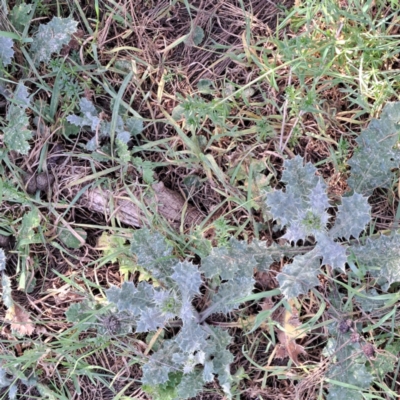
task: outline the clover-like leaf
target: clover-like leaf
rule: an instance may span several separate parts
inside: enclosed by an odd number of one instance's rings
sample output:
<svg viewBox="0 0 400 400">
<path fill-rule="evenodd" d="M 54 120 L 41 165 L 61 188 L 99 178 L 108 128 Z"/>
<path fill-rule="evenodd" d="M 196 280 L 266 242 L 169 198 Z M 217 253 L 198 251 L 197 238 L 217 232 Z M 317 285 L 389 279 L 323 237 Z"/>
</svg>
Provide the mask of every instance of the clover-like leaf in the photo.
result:
<svg viewBox="0 0 400 400">
<path fill-rule="evenodd" d="M 60 52 L 63 46 L 69 43 L 73 34 L 77 31 L 77 24 L 79 23 L 70 17 L 66 18 L 54 17 L 49 23 L 40 25 L 38 31 L 34 37 L 31 48 L 34 56 L 36 64 L 42 61 L 46 62 L 50 61 L 52 54 Z"/>
<path fill-rule="evenodd" d="M 320 264 L 320 258 L 317 251 L 314 250 L 306 254 L 295 256 L 291 264 L 286 264 L 281 273 L 277 274 L 277 279 L 280 285 L 280 288 L 285 297 L 289 298 L 293 298 L 297 297 L 301 294 L 307 294 L 310 289 L 319 285 L 318 277 Z"/>
</svg>

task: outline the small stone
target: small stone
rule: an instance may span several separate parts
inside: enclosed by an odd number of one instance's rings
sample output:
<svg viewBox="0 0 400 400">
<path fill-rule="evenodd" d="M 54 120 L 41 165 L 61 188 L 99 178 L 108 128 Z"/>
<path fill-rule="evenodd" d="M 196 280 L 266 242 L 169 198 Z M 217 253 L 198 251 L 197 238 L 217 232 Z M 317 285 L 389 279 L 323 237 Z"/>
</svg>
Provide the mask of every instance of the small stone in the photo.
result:
<svg viewBox="0 0 400 400">
<path fill-rule="evenodd" d="M 10 242 L 10 238 L 9 236 L 1 235 L 0 233 L 0 246 L 1 248 L 5 248 L 8 247 L 8 246 Z"/>
<path fill-rule="evenodd" d="M 56 166 L 61 164 L 65 158 L 64 153 L 65 153 L 65 149 L 63 145 L 63 144 L 58 143 L 53 147 L 47 161 L 47 165 L 52 168 L 56 167 Z"/>
<path fill-rule="evenodd" d="M 38 174 L 36 178 L 36 181 L 37 189 L 43 191 L 47 191 L 50 185 L 51 186 L 54 182 L 54 176 L 45 172 L 41 172 L 43 173 Z"/>
<path fill-rule="evenodd" d="M 36 181 L 35 176 L 33 173 L 27 172 L 23 177 L 23 182 L 25 186 L 25 191 L 26 189 L 27 193 L 32 195 L 35 194 L 35 193 L 37 189 L 37 185 Z"/>
</svg>

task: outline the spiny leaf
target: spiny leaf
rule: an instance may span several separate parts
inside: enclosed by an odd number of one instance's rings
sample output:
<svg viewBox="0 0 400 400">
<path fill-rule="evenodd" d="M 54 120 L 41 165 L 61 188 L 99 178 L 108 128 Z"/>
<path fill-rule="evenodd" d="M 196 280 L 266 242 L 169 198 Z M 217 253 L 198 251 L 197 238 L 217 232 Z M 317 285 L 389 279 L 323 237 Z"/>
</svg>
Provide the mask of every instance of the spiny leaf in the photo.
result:
<svg viewBox="0 0 400 400">
<path fill-rule="evenodd" d="M 6 275 L 4 271 L 2 273 L 2 297 L 3 303 L 7 309 L 8 309 L 12 307 L 14 303 L 12 297 L 11 279 Z"/>
<path fill-rule="evenodd" d="M 293 298 L 297 297 L 301 294 L 307 294 L 310 289 L 319 285 L 319 281 L 317 277 L 319 273 L 320 262 L 320 258 L 316 250 L 314 250 L 304 255 L 299 255 L 294 258 L 292 263 L 285 265 L 281 273 L 277 274 L 277 279 L 280 285 L 280 288 L 285 297 L 289 298 Z"/>
<path fill-rule="evenodd" d="M 239 241 L 232 237 L 229 242 L 228 246 L 219 248 L 213 248 L 211 254 L 205 258 L 202 262 L 201 270 L 208 279 L 219 275 L 224 280 L 228 280 L 232 279 L 236 276 L 246 276 L 251 275 L 255 266 L 255 259 L 251 252 L 247 243 L 243 241 Z"/>
<path fill-rule="evenodd" d="M 379 295 L 376 289 L 372 288 L 374 289 L 367 291 L 364 290 L 359 292 L 358 291 L 355 297 L 355 301 L 359 304 L 361 309 L 365 312 L 371 312 L 383 307 L 385 303 L 384 301 L 379 299 Z M 357 295 L 359 293 L 368 296 L 369 298 L 362 297 Z"/>
<path fill-rule="evenodd" d="M 240 304 L 237 299 L 251 294 L 254 288 L 254 284 L 255 282 L 252 276 L 248 276 L 244 275 L 244 276 L 231 279 L 226 282 L 221 283 L 218 289 L 217 293 L 213 293 L 211 296 L 212 301 L 211 306 L 214 312 L 218 312 L 226 314 L 238 308 Z"/>
<path fill-rule="evenodd" d="M 38 31 L 34 37 L 31 48 L 34 56 L 36 64 L 42 61 L 46 62 L 50 61 L 52 54 L 60 52 L 63 46 L 69 43 L 73 34 L 77 31 L 77 21 L 73 21 L 72 17 L 64 18 L 54 17 L 49 23 L 40 25 Z"/>
<path fill-rule="evenodd" d="M 208 335 L 197 322 L 193 321 L 184 324 L 181 330 L 177 336 L 176 335 L 175 341 L 183 352 L 190 353 L 203 349 L 206 345 L 206 340 Z"/>
<path fill-rule="evenodd" d="M 366 365 L 355 362 L 351 359 L 336 365 L 331 365 L 328 371 L 328 375 L 331 379 L 360 388 L 360 390 L 354 390 L 343 387 L 339 385 L 330 385 L 329 392 L 327 399 L 331 400 L 335 399 L 336 400 L 347 398 L 355 399 L 359 398 L 362 399 L 363 397 L 361 394 L 363 389 L 369 389 L 371 383 L 373 379 L 372 375 L 367 370 Z M 338 395 L 342 396 L 345 395 L 350 397 L 337 397 Z"/>
<path fill-rule="evenodd" d="M 203 390 L 203 386 L 204 382 L 202 378 L 202 375 L 200 371 L 194 371 L 189 374 L 185 374 L 182 379 L 177 388 L 177 394 L 179 399 L 187 399 L 195 397 Z"/>
<path fill-rule="evenodd" d="M 361 392 L 357 390 L 353 390 L 342 386 L 336 385 L 331 385 L 329 389 L 329 391 L 328 395 L 326 399 L 329 400 L 341 400 L 345 399 L 358 400 L 363 400 L 365 399 Z"/>
<path fill-rule="evenodd" d="M 96 320 L 94 313 L 93 313 L 91 305 L 88 301 L 84 300 L 83 302 L 71 304 L 65 313 L 68 322 L 76 323 L 80 322 L 84 320 L 89 323 L 90 322 L 95 322 Z"/>
<path fill-rule="evenodd" d="M 134 232 L 131 242 L 131 252 L 137 256 L 137 263 L 149 271 L 152 275 L 161 280 L 171 276 L 174 272 L 173 266 L 175 265 L 177 260 L 172 255 L 172 247 L 166 244 L 164 237 L 159 233 L 143 228 Z"/>
<path fill-rule="evenodd" d="M 399 150 L 394 148 L 399 138 L 400 106 L 400 102 L 386 104 L 382 112 L 379 120 L 373 119 L 369 124 L 368 128 L 364 129 L 357 139 L 358 146 L 353 156 L 348 162 L 351 167 L 351 175 L 348 181 L 349 186 L 357 192 L 369 196 L 376 187 L 388 188 L 390 185 L 394 176 L 391 170 L 394 168 L 398 168 L 400 160 L 400 154 Z"/>
<path fill-rule="evenodd" d="M 285 192 L 279 191 L 268 193 L 266 202 L 274 218 L 287 227 L 287 231 L 284 237 L 290 241 L 294 241 L 303 240 L 310 236 L 325 232 L 327 223 L 330 217 L 326 210 L 329 206 L 329 202 L 326 193 L 326 186 L 322 179 L 316 176 L 316 168 L 309 163 L 303 164 L 303 158 L 297 155 L 295 158 L 284 163 L 285 168 L 282 178 L 282 182 L 286 183 L 286 188 Z"/>
<path fill-rule="evenodd" d="M 207 355 L 212 357 L 212 361 L 210 360 L 213 366 L 211 373 L 218 374 L 218 380 L 226 395 L 230 398 L 231 396 L 231 386 L 232 378 L 230 372 L 230 365 L 234 359 L 233 355 L 227 349 L 233 338 L 224 330 L 218 327 L 209 327 L 211 334 L 208 342 L 208 346 L 205 350 Z"/>
<path fill-rule="evenodd" d="M 136 118 L 128 118 L 125 123 L 128 130 L 132 136 L 135 136 L 140 134 L 143 130 L 144 129 L 143 124 L 143 120 Z"/>
<path fill-rule="evenodd" d="M 201 275 L 199 271 L 197 266 L 190 262 L 184 261 L 176 264 L 173 268 L 174 272 L 171 277 L 178 285 L 180 289 L 181 293 L 187 293 L 191 298 L 200 293 L 200 287 L 202 283 Z"/>
<path fill-rule="evenodd" d="M 382 235 L 376 239 L 367 238 L 365 245 L 355 245 L 351 247 L 351 249 L 357 260 L 357 261 L 368 269 L 373 276 L 378 277 L 383 285 L 382 288 L 386 291 L 393 282 L 400 282 L 400 234 L 395 233 L 390 236 Z"/>
<path fill-rule="evenodd" d="M 156 352 L 152 354 L 148 361 L 142 368 L 143 375 L 142 380 L 142 384 L 154 386 L 157 385 L 164 384 L 168 381 L 169 377 L 168 375 L 173 372 L 177 372 L 178 370 L 172 361 L 173 354 L 178 353 L 179 349 L 178 345 L 172 340 L 166 340 L 162 345 Z"/>
<path fill-rule="evenodd" d="M 11 64 L 11 60 L 14 55 L 13 44 L 14 44 L 12 39 L 7 37 L 1 36 L 0 37 L 0 62 L 2 62 L 4 66 Z"/>
<path fill-rule="evenodd" d="M 85 98 L 81 98 L 79 104 L 80 109 L 82 117 L 80 117 L 74 114 L 67 116 L 67 121 L 76 126 L 83 127 L 89 126 L 92 131 L 96 131 L 101 125 L 101 120 L 98 116 L 97 110 L 91 101 L 90 101 Z"/>
<path fill-rule="evenodd" d="M 13 380 L 13 379 L 7 377 L 7 371 L 4 369 L 0 367 L 0 388 L 9 387 L 11 384 Z"/>
<path fill-rule="evenodd" d="M 323 260 L 322 265 L 329 265 L 335 269 L 339 269 L 345 271 L 345 265 L 347 261 L 346 248 L 345 246 L 339 243 L 335 242 L 327 236 L 323 235 L 316 235 L 317 243 L 316 250 L 320 256 L 322 256 Z"/>
<path fill-rule="evenodd" d="M 28 154 L 30 147 L 28 142 L 32 137 L 32 132 L 27 128 L 29 124 L 29 119 L 26 114 L 24 109 L 13 104 L 11 104 L 8 111 L 7 115 L 8 125 L 4 129 L 4 142 L 9 150 L 14 150 L 22 154 Z"/>
<path fill-rule="evenodd" d="M 152 400 L 177 400 L 177 387 L 182 379 L 182 372 L 171 372 L 168 377 L 169 378 L 167 383 L 160 385 L 150 386 L 152 385 L 142 385 L 142 390 L 150 396 Z"/>
<path fill-rule="evenodd" d="M 156 331 L 159 327 L 163 327 L 168 320 L 168 315 L 164 315 L 159 309 L 152 307 L 148 307 L 143 309 L 137 322 L 136 332 L 140 333 L 143 332 Z"/>
<path fill-rule="evenodd" d="M 134 315 L 138 315 L 146 309 L 152 307 L 154 294 L 154 288 L 146 282 L 141 282 L 136 286 L 131 282 L 124 282 L 120 289 L 113 285 L 109 289 L 105 291 L 108 301 L 114 303 L 117 307 L 119 311 L 129 311 Z"/>
<path fill-rule="evenodd" d="M 352 196 L 342 198 L 342 204 L 338 206 L 338 211 L 335 223 L 333 227 L 329 232 L 329 236 L 333 238 L 340 238 L 342 237 L 349 240 L 351 236 L 358 238 L 360 234 L 365 228 L 370 221 L 371 217 L 370 213 L 371 207 L 368 203 L 368 199 L 362 195 L 355 192 Z"/>
<path fill-rule="evenodd" d="M 0 249 L 0 271 L 4 271 L 6 267 L 6 257 L 3 249 Z"/>
<path fill-rule="evenodd" d="M 28 89 L 21 81 L 18 83 L 13 95 L 13 99 L 15 103 L 23 109 L 26 110 L 30 105 L 30 99 Z"/>
</svg>

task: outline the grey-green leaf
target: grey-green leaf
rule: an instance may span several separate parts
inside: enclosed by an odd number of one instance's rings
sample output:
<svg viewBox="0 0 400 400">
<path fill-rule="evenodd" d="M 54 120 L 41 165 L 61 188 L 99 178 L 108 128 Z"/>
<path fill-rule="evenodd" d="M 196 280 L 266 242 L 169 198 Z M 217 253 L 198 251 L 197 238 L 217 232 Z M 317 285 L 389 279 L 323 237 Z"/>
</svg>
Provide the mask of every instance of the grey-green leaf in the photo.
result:
<svg viewBox="0 0 400 400">
<path fill-rule="evenodd" d="M 395 233 L 390 236 L 382 235 L 376 239 L 367 238 L 365 245 L 354 245 L 351 249 L 357 260 L 361 264 L 374 276 L 380 279 L 383 289 L 387 290 L 392 283 L 396 282 L 400 282 L 400 234 Z"/>
<path fill-rule="evenodd" d="M 3 249 L 0 249 L 0 271 L 4 271 L 6 267 L 6 257 Z"/>
<path fill-rule="evenodd" d="M 30 14 L 32 10 L 32 4 L 20 3 L 22 4 L 16 5 L 15 5 L 10 13 L 10 19 L 14 27 L 20 32 L 22 32 L 27 24 L 29 23 L 31 16 Z"/>
<path fill-rule="evenodd" d="M 355 192 L 352 196 L 342 198 L 342 204 L 338 206 L 338 212 L 336 216 L 336 220 L 334 225 L 328 235 L 333 238 L 344 238 L 349 240 L 351 236 L 357 239 L 371 219 L 370 210 L 371 212 L 371 207 L 368 203 L 368 198 Z"/>
<path fill-rule="evenodd" d="M 364 129 L 357 139 L 358 146 L 353 156 L 348 162 L 351 167 L 351 175 L 348 181 L 349 186 L 357 192 L 366 195 L 371 195 L 373 190 L 378 187 L 385 188 L 389 187 L 394 176 L 392 170 L 394 168 L 398 168 L 400 161 L 400 153 L 398 149 L 394 148 L 399 138 L 400 106 L 400 102 L 386 104 L 382 112 L 379 120 L 373 119 L 365 130 Z"/>
<path fill-rule="evenodd" d="M 330 265 L 334 269 L 345 271 L 345 265 L 347 261 L 346 248 L 345 246 L 339 243 L 333 241 L 332 239 L 325 235 L 319 235 L 316 237 L 317 241 L 316 250 L 320 256 L 322 256 L 323 260 L 322 265 Z"/>
<path fill-rule="evenodd" d="M 270 209 L 274 219 L 287 226 L 287 231 L 284 237 L 290 241 L 294 241 L 303 240 L 310 236 L 314 236 L 325 231 L 327 223 L 330 217 L 326 210 L 329 206 L 329 202 L 326 193 L 326 186 L 322 179 L 316 176 L 316 168 L 310 163 L 304 164 L 302 157 L 296 156 L 295 158 L 284 162 L 284 171 L 282 177 L 282 182 L 286 183 L 286 188 L 285 193 L 281 190 L 267 194 L 266 204 Z"/>
<path fill-rule="evenodd" d="M 200 287 L 202 283 L 201 275 L 199 271 L 197 266 L 190 262 L 185 261 L 177 263 L 173 268 L 174 272 L 171 277 L 178 285 L 180 289 L 181 293 L 187 293 L 189 297 L 193 297 L 200 293 Z"/>
<path fill-rule="evenodd" d="M 14 44 L 12 39 L 7 37 L 1 36 L 0 37 L 0 62 L 2 62 L 4 66 L 11 64 L 11 59 L 12 59 L 14 55 L 13 44 Z"/>
<path fill-rule="evenodd" d="M 203 390 L 203 385 L 204 383 L 201 372 L 195 370 L 189 374 L 183 375 L 182 379 L 177 388 L 177 392 L 178 398 L 183 400 L 195 397 Z"/>
<path fill-rule="evenodd" d="M 160 233 L 152 231 L 146 228 L 143 228 L 134 232 L 131 242 L 131 252 L 137 256 L 137 263 L 148 271 L 158 279 L 164 279 L 171 276 L 174 272 L 173 268 L 177 261 L 172 255 L 172 247 L 166 244 L 164 237 Z"/>
<path fill-rule="evenodd" d="M 30 147 L 28 142 L 32 137 L 32 132 L 28 129 L 29 123 L 29 119 L 26 114 L 24 109 L 11 103 L 7 115 L 8 125 L 4 129 L 4 142 L 9 150 L 14 150 L 22 154 L 28 154 Z"/>
<path fill-rule="evenodd" d="M 142 383 L 153 386 L 163 384 L 167 382 L 169 378 L 169 373 L 176 372 L 176 369 L 172 359 L 173 354 L 179 352 L 179 348 L 177 344 L 172 340 L 166 340 L 162 345 L 149 359 L 142 368 L 143 375 L 142 379 Z"/>
<path fill-rule="evenodd" d="M 68 44 L 71 39 L 71 37 L 77 30 L 77 21 L 74 21 L 72 17 L 64 18 L 54 17 L 49 23 L 40 25 L 38 31 L 34 37 L 31 48 L 36 63 L 40 63 L 42 61 L 49 62 L 53 53 L 59 53 L 64 45 Z"/>
<path fill-rule="evenodd" d="M 13 99 L 17 105 L 24 109 L 24 110 L 30 106 L 30 99 L 28 89 L 23 83 L 22 81 L 19 81 L 13 95 Z"/>
<path fill-rule="evenodd" d="M 213 293 L 211 296 L 212 301 L 211 306 L 214 312 L 218 312 L 226 314 L 238 308 L 241 303 L 236 300 L 249 295 L 253 292 L 255 282 L 252 276 L 242 276 L 240 277 L 236 277 L 220 284 L 217 293 Z"/>
<path fill-rule="evenodd" d="M 280 288 L 283 294 L 289 299 L 297 297 L 301 294 L 307 294 L 310 289 L 319 285 L 318 277 L 320 264 L 320 258 L 317 251 L 314 250 L 304 255 L 299 255 L 294 258 L 292 263 L 285 265 L 281 273 L 277 274 L 277 279 L 280 285 Z"/>
<path fill-rule="evenodd" d="M 4 369 L 0 367 L 0 388 L 8 387 L 12 383 L 13 379 L 7 378 L 7 371 Z"/>
<path fill-rule="evenodd" d="M 247 243 L 243 241 L 239 241 L 232 237 L 227 246 L 213 249 L 210 255 L 203 259 L 201 269 L 207 278 L 211 278 L 219 275 L 224 280 L 229 280 L 238 275 L 243 276 L 247 276 L 251 275 L 256 263 L 253 255 L 251 249 Z"/>
<path fill-rule="evenodd" d="M 141 282 L 136 286 L 131 282 L 124 282 L 120 289 L 113 285 L 109 289 L 105 291 L 108 301 L 115 304 L 119 312 L 120 311 L 126 311 L 130 312 L 134 315 L 139 315 L 144 310 L 153 305 L 154 289 L 151 285 L 146 282 Z"/>
<path fill-rule="evenodd" d="M 138 118 L 135 118 L 131 117 L 133 118 L 128 118 L 125 123 L 126 126 L 131 135 L 134 136 L 139 135 L 143 130 L 144 129 L 143 124 L 143 120 L 142 120 Z"/>
<path fill-rule="evenodd" d="M 347 398 L 353 399 L 360 395 L 362 390 L 369 388 L 373 378 L 371 374 L 367 370 L 366 365 L 353 361 L 353 357 L 341 363 L 329 367 L 328 375 L 331 379 L 360 388 L 360 390 L 353 390 L 337 385 L 332 385 L 330 386 L 328 399 L 333 400 L 333 399 L 337 400 Z M 345 389 L 345 393 L 351 397 L 337 397 L 339 394 L 343 396 L 343 389 Z M 359 398 L 362 399 L 361 395 Z"/>
<path fill-rule="evenodd" d="M 176 336 L 175 340 L 182 352 L 191 353 L 203 349 L 206 345 L 206 340 L 208 335 L 197 322 L 193 321 L 185 323 L 178 335 Z"/>
</svg>

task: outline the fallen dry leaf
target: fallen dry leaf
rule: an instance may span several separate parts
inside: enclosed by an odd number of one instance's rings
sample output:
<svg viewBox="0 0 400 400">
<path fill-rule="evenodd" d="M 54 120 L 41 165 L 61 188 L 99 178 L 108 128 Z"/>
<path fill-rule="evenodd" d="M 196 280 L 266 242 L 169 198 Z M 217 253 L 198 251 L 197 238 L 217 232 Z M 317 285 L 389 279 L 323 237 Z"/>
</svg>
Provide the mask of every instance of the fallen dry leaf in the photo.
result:
<svg viewBox="0 0 400 400">
<path fill-rule="evenodd" d="M 13 306 L 8 309 L 6 313 L 5 319 L 10 322 L 12 330 L 16 331 L 23 336 L 30 335 L 34 332 L 35 328 L 30 318 L 29 313 L 25 311 L 22 307 L 15 303 L 14 302 Z"/>
<path fill-rule="evenodd" d="M 307 354 L 302 346 L 296 343 L 296 339 L 299 339 L 305 337 L 305 332 L 301 332 L 299 328 L 301 324 L 299 319 L 298 312 L 293 301 L 288 301 L 292 311 L 290 311 L 284 308 L 276 315 L 275 321 L 281 325 L 283 329 L 278 331 L 277 336 L 279 343 L 275 352 L 275 358 L 279 358 L 282 359 L 288 357 L 298 366 L 300 363 L 298 358 L 300 354 Z"/>
</svg>

